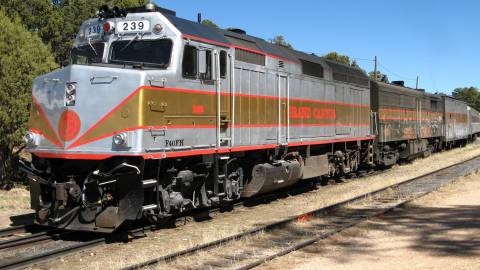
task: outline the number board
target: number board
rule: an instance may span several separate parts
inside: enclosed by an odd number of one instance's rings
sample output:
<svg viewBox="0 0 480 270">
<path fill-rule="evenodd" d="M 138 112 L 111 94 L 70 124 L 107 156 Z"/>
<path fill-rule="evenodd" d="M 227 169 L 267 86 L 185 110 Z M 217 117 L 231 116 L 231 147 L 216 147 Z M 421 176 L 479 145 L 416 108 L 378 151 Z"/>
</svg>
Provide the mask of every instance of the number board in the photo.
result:
<svg viewBox="0 0 480 270">
<path fill-rule="evenodd" d="M 146 32 L 150 31 L 150 22 L 147 20 L 133 20 L 129 21 L 123 21 L 117 22 L 116 27 L 116 31 L 119 33 L 131 33 L 142 32 Z"/>
<path fill-rule="evenodd" d="M 85 27 L 84 32 L 85 30 L 85 36 L 87 37 L 98 36 L 102 34 L 103 32 L 103 28 L 102 24 L 96 24 L 92 25 Z"/>
</svg>

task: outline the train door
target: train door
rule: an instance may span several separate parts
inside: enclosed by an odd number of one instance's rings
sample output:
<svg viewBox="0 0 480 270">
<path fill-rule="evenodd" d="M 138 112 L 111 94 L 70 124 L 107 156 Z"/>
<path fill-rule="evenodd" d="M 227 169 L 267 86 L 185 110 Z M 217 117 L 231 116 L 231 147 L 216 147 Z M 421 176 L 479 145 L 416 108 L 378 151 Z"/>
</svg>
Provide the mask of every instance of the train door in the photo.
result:
<svg viewBox="0 0 480 270">
<path fill-rule="evenodd" d="M 444 96 L 444 114 L 445 122 L 444 120 L 445 126 L 445 131 L 446 141 L 454 140 L 455 136 L 455 119 L 453 116 L 452 112 L 456 111 L 455 110 L 455 107 L 452 101 Z"/>
<path fill-rule="evenodd" d="M 351 131 L 351 126 L 348 124 L 352 122 L 354 115 L 352 114 L 346 113 L 344 106 L 339 105 L 335 105 L 336 116 L 335 121 L 335 135 L 350 135 Z M 340 86 L 336 85 L 335 88 L 335 100 L 344 103 L 353 104 L 353 90 L 347 87 Z"/>
<path fill-rule="evenodd" d="M 278 144 L 288 144 L 289 130 L 288 108 L 289 106 L 289 84 L 288 77 L 283 75 L 278 74 L 278 99 L 279 100 L 278 105 L 278 118 L 279 116 L 278 123 L 279 124 L 278 131 Z"/>
<path fill-rule="evenodd" d="M 353 116 L 352 116 L 350 124 L 353 125 L 353 135 L 351 131 L 351 135 L 356 136 L 362 136 L 363 132 L 362 130 L 361 132 L 360 124 L 362 124 L 366 122 L 361 118 L 363 118 L 362 113 L 362 109 L 358 106 L 354 106 L 353 109 Z M 352 104 L 359 105 L 359 104 L 363 104 L 362 93 L 363 95 L 362 90 L 355 89 L 351 89 L 353 100 Z"/>
<path fill-rule="evenodd" d="M 467 135 L 471 135 L 473 134 L 472 121 L 472 116 L 471 109 L 468 105 L 467 107 Z"/>
<path fill-rule="evenodd" d="M 422 99 L 417 97 L 416 100 L 416 138 L 417 139 L 421 138 L 421 133 L 422 109 L 423 111 L 422 104 Z"/>
<path fill-rule="evenodd" d="M 232 104 L 234 103 L 233 86 L 231 79 L 231 66 L 233 65 L 231 57 L 226 50 L 217 50 L 214 52 L 215 66 L 216 85 L 217 95 L 217 129 L 218 147 L 231 147 L 233 142 L 233 131 L 232 129 L 233 125 L 233 111 Z"/>
</svg>

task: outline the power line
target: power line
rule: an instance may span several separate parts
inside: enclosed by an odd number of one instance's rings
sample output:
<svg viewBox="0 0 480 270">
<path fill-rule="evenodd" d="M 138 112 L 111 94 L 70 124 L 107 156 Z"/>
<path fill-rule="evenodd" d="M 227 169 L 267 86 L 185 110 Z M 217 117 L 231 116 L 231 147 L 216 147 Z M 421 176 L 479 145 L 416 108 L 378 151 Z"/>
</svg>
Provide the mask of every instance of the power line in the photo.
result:
<svg viewBox="0 0 480 270">
<path fill-rule="evenodd" d="M 381 68 L 389 73 L 389 74 L 386 75 L 392 75 L 396 77 L 398 77 L 404 80 L 411 81 L 417 81 L 417 86 L 418 84 L 418 76 L 414 78 L 409 77 L 405 76 L 402 75 L 393 71 L 378 61 L 377 63 Z M 374 59 L 365 58 L 361 57 L 357 57 L 347 56 L 352 60 L 359 61 L 374 62 L 374 64 L 376 60 Z M 318 57 L 323 57 L 329 53 L 327 53 L 319 54 L 315 53 L 313 54 Z"/>
<path fill-rule="evenodd" d="M 355 60 L 364 61 L 373 62 L 376 60 L 363 57 L 354 57 L 349 55 L 345 55 L 338 53 L 338 55 L 346 56 L 349 57 L 350 60 Z M 308 53 L 306 54 L 311 54 L 318 57 L 324 57 L 330 53 L 332 53 L 333 52 L 323 53 L 318 53 L 314 52 L 316 53 Z"/>
<path fill-rule="evenodd" d="M 392 71 L 392 70 L 388 68 L 384 65 L 380 63 L 378 63 L 378 65 L 391 74 L 395 76 L 403 79 L 406 80 L 413 81 L 418 79 L 416 78 L 412 78 L 404 76 Z"/>
<path fill-rule="evenodd" d="M 355 60 L 366 61 L 370 62 L 374 62 L 375 60 L 374 59 L 370 59 L 362 58 L 353 57 L 350 59 Z"/>
</svg>

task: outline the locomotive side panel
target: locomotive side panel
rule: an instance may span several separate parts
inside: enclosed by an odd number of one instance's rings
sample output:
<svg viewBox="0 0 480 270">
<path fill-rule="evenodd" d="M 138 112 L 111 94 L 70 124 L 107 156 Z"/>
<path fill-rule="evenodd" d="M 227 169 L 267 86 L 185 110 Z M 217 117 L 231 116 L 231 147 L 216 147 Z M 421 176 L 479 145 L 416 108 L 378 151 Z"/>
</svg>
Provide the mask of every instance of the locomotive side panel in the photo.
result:
<svg viewBox="0 0 480 270">
<path fill-rule="evenodd" d="M 398 87 L 396 87 L 378 83 L 379 86 L 378 91 L 378 120 L 379 142 L 403 141 L 410 140 L 414 140 L 418 138 L 419 125 L 418 120 L 419 109 L 418 104 L 421 94 L 408 91 L 403 91 Z"/>
<path fill-rule="evenodd" d="M 306 142 L 311 141 L 339 139 L 360 138 L 371 136 L 370 131 L 369 89 L 349 84 L 339 82 L 322 80 L 307 76 L 299 76 L 293 79 L 289 102 L 290 140 L 292 142 L 302 141 Z"/>
<path fill-rule="evenodd" d="M 421 138 L 428 139 L 441 137 L 443 133 L 443 124 L 442 101 L 440 96 L 428 94 L 425 94 L 422 100 L 421 108 L 420 121 L 421 122 L 420 133 Z"/>
<path fill-rule="evenodd" d="M 327 86 L 324 81 L 300 75 L 292 79 L 292 87 L 290 91 L 289 109 L 290 125 L 290 141 L 300 141 L 303 139 L 317 140 L 335 137 L 335 132 L 334 123 L 336 114 L 333 102 L 331 102 L 334 98 L 334 94 L 332 88 Z"/>
<path fill-rule="evenodd" d="M 245 68 L 237 66 L 235 69 L 235 94 L 234 98 L 235 106 L 235 118 L 234 127 L 235 137 L 234 145 L 239 146 L 259 145 L 275 143 L 277 139 L 278 119 L 278 95 L 274 86 L 276 85 L 276 77 L 272 74 L 268 73 L 263 70 L 257 70 Z"/>
<path fill-rule="evenodd" d="M 444 138 L 445 142 L 450 142 L 465 139 L 468 137 L 468 110 L 467 106 L 464 102 L 451 98 L 447 96 L 443 96 L 444 104 L 445 131 Z"/>
<path fill-rule="evenodd" d="M 480 132 L 480 113 L 476 110 L 472 108 L 470 108 L 471 129 L 471 134 L 474 135 L 478 135 Z"/>
<path fill-rule="evenodd" d="M 378 82 L 372 82 L 372 92 L 371 96 L 372 104 L 372 109 L 377 115 L 377 122 L 373 129 L 377 134 L 376 158 L 378 163 L 387 166 L 393 165 L 400 159 L 411 159 L 419 155 L 427 156 L 440 147 L 440 137 L 443 131 L 441 112 L 440 99 L 434 95 L 428 96 L 422 91 L 408 88 L 398 85 L 389 84 Z"/>
</svg>

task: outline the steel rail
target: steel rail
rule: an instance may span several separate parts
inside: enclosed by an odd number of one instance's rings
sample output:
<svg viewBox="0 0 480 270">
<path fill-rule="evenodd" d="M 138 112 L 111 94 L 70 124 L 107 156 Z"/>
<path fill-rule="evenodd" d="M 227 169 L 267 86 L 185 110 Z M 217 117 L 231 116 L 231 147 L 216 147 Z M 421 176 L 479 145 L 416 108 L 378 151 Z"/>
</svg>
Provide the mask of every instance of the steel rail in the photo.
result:
<svg viewBox="0 0 480 270">
<path fill-rule="evenodd" d="M 47 227 L 35 224 L 29 224 L 27 225 L 21 225 L 9 227 L 1 229 L 0 230 L 0 239 L 3 238 L 13 236 L 16 234 L 25 233 L 37 233 L 47 231 L 54 229 L 55 228 Z M 1 244 L 1 239 L 0 242 Z"/>
<path fill-rule="evenodd" d="M 41 232 L 30 235 L 7 240 L 5 241 L 0 241 L 0 250 L 8 248 L 17 247 L 19 247 L 25 245 L 47 240 L 54 240 L 66 234 L 73 233 L 71 232 L 62 232 L 62 230 L 58 229 L 52 229 L 50 230 Z"/>
<path fill-rule="evenodd" d="M 0 237 L 6 237 L 11 236 L 17 233 L 24 232 L 26 231 L 27 226 L 25 225 L 22 225 L 18 226 L 14 226 L 2 229 L 0 229 Z"/>
</svg>

